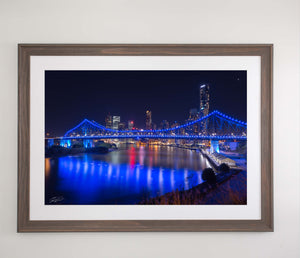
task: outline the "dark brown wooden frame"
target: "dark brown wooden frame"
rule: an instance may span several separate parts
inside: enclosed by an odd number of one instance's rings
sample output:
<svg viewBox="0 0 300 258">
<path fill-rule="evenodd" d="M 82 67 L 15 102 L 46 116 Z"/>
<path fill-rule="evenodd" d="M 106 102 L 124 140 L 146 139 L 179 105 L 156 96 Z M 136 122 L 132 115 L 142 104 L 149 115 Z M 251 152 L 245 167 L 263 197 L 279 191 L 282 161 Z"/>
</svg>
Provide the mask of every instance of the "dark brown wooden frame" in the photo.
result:
<svg viewBox="0 0 300 258">
<path fill-rule="evenodd" d="M 273 45 L 269 44 L 233 45 L 150 45 L 86 45 L 64 44 L 19 44 L 18 49 L 18 232 L 44 232 L 117 231 L 237 231 L 273 231 L 273 203 L 272 148 L 272 67 Z M 261 220 L 128 220 L 108 221 L 104 220 L 58 221 L 33 221 L 29 220 L 30 164 L 30 56 L 99 56 L 97 55 L 120 56 L 236 56 L 261 56 L 261 62 Z"/>
</svg>

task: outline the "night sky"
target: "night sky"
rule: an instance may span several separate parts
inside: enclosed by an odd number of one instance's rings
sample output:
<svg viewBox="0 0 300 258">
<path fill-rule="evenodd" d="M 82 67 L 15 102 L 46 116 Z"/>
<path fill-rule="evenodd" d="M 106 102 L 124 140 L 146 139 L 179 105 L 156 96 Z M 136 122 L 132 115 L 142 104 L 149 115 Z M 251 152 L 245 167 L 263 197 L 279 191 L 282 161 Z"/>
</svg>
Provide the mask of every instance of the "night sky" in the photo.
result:
<svg viewBox="0 0 300 258">
<path fill-rule="evenodd" d="M 158 125 L 165 119 L 171 123 L 176 121 L 182 124 L 188 117 L 190 108 L 199 108 L 199 85 L 206 83 L 210 85 L 210 112 L 216 109 L 230 116 L 246 121 L 246 102 L 247 98 L 246 71 L 45 71 L 45 119 L 46 133 L 50 133 L 50 136 L 61 136 L 68 130 L 74 127 L 85 118 L 96 121 L 105 126 L 105 118 L 108 113 L 120 116 L 122 121 L 127 125 L 128 120 L 133 120 L 136 127 L 145 128 L 145 110 L 152 110 L 152 121 Z"/>
</svg>

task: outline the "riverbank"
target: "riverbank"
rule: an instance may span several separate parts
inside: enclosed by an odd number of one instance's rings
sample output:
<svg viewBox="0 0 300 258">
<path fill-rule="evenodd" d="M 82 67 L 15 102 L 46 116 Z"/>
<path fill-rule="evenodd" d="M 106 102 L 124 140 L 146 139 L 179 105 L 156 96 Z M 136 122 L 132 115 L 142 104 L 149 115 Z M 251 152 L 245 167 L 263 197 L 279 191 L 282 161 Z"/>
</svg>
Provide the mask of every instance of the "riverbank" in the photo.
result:
<svg viewBox="0 0 300 258">
<path fill-rule="evenodd" d="M 189 150 L 198 152 L 202 154 L 209 162 L 212 168 L 218 173 L 220 172 L 220 166 L 222 163 L 223 162 L 219 163 L 212 157 L 213 156 L 202 148 L 194 146 L 187 146 L 175 144 L 168 145 L 158 144 L 150 144 L 153 145 L 160 146 L 175 147 L 173 148 L 187 149 Z M 234 165 L 226 163 L 229 167 L 234 173 L 237 173 L 243 170 L 246 170 L 246 165 L 239 162 L 239 164 L 235 158 L 234 161 L 238 163 L 238 165 Z M 224 153 L 226 157 L 226 153 Z"/>
<path fill-rule="evenodd" d="M 211 185 L 205 182 L 190 189 L 181 191 L 177 190 L 158 197 L 148 199 L 141 202 L 139 204 L 156 205 L 173 205 L 193 205 L 198 204 L 213 205 L 222 204 L 233 205 L 231 204 L 239 205 L 243 205 L 247 204 L 247 178 L 246 171 L 237 172 L 235 171 L 231 171 L 227 173 L 222 172 L 222 173 L 217 174 L 217 184 Z"/>
<path fill-rule="evenodd" d="M 190 150 L 199 151 L 199 146 L 188 146 L 176 144 L 170 144 L 168 145 L 155 143 L 152 143 L 148 145 L 158 146 L 169 147 L 174 147 L 182 149 L 186 149 Z"/>
<path fill-rule="evenodd" d="M 60 146 L 51 146 L 51 147 L 46 149 L 45 152 L 45 157 L 47 158 L 56 157 L 60 157 L 74 154 L 89 153 L 106 154 L 115 149 L 106 147 L 107 146 L 103 146 L 88 148 L 81 147 L 73 148 L 67 148 Z"/>
</svg>

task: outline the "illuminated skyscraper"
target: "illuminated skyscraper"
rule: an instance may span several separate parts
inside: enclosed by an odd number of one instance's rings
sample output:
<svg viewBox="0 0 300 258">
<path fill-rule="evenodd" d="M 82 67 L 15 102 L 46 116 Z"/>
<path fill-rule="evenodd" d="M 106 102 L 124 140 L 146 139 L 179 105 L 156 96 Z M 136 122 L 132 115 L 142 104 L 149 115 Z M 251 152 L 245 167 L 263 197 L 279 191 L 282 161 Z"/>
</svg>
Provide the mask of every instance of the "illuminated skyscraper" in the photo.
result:
<svg viewBox="0 0 300 258">
<path fill-rule="evenodd" d="M 149 130 L 152 128 L 152 115 L 151 111 L 147 110 L 146 113 L 146 129 Z"/>
<path fill-rule="evenodd" d="M 113 116 L 113 129 L 118 130 L 120 121 L 120 116 Z"/>
<path fill-rule="evenodd" d="M 109 113 L 105 119 L 106 128 L 110 128 L 111 130 L 113 122 L 112 120 L 112 117 Z"/>
<path fill-rule="evenodd" d="M 201 117 L 208 115 L 209 111 L 209 102 L 210 98 L 209 93 L 209 85 L 205 84 L 204 84 L 200 86 L 200 108 L 199 110 L 200 114 L 200 118 Z"/>
<path fill-rule="evenodd" d="M 199 117 L 201 118 L 208 115 L 209 113 L 209 102 L 210 98 L 209 91 L 209 85 L 205 84 L 204 84 L 200 86 L 200 102 Z M 203 134 L 205 134 L 207 130 L 207 124 L 206 120 L 202 122 L 201 123 L 201 130 Z"/>
</svg>

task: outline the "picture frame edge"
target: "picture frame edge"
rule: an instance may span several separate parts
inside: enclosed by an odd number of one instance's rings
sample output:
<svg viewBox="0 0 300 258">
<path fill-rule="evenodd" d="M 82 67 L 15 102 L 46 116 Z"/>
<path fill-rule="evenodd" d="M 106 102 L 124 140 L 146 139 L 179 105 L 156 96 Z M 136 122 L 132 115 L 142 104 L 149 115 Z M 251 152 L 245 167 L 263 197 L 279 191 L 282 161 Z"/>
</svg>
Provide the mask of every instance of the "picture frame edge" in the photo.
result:
<svg viewBox="0 0 300 258">
<path fill-rule="evenodd" d="M 138 231 L 145 232 L 224 232 L 274 232 L 273 189 L 273 96 L 273 44 L 123 44 L 38 44 L 20 43 L 18 46 L 18 183 L 17 224 L 17 232 L 123 232 L 134 232 Z M 46 50 L 50 50 L 51 55 L 55 55 L 55 50 L 59 50 L 56 54 L 63 55 L 62 50 L 70 47 L 80 49 L 80 57 L 84 50 L 92 46 L 94 48 L 132 48 L 136 47 L 141 48 L 149 47 L 152 48 L 160 47 L 169 48 L 167 47 L 201 48 L 202 52 L 205 47 L 213 48 L 217 48 L 217 52 L 211 55 L 217 55 L 222 48 L 227 50 L 241 48 L 241 50 L 251 48 L 250 55 L 259 55 L 264 59 L 266 63 L 264 67 L 261 60 L 262 77 L 261 91 L 263 96 L 261 96 L 261 107 L 267 112 L 267 122 L 264 134 L 261 131 L 261 143 L 265 138 L 268 146 L 262 146 L 261 148 L 265 147 L 270 151 L 267 157 L 269 163 L 265 171 L 261 171 L 261 176 L 262 180 L 268 183 L 267 188 L 263 188 L 263 182 L 261 185 L 262 194 L 261 207 L 262 216 L 261 220 L 246 220 L 241 224 L 245 227 L 239 228 L 232 228 L 228 227 L 223 229 L 211 228 L 209 230 L 204 227 L 197 228 L 197 230 L 188 230 L 188 227 L 178 230 L 170 228 L 167 230 L 153 227 L 143 228 L 137 227 L 131 230 L 113 227 L 109 228 L 102 228 L 84 227 L 79 230 L 74 225 L 74 229 L 62 226 L 58 229 L 56 224 L 61 224 L 61 221 L 29 221 L 29 211 L 30 175 L 29 171 L 30 165 L 30 133 L 30 56 L 35 55 L 46 55 L 50 53 Z M 243 51 L 232 52 L 233 55 L 242 55 Z M 83 224 L 83 221 L 71 221 L 74 224 Z M 208 220 L 214 222 L 222 222 L 226 224 L 223 220 Z M 44 228 L 46 222 L 50 223 L 50 228 Z M 263 76 L 263 68 L 267 69 L 267 74 Z M 93 52 L 88 55 L 99 55 L 99 52 Z M 71 50 L 67 55 L 74 55 Z M 204 223 L 208 221 L 203 220 L 196 220 Z M 69 221 L 63 221 L 63 224 L 68 224 Z M 265 165 L 262 160 L 261 169 Z M 265 102 L 266 97 L 268 103 L 263 106 Z M 248 228 L 243 225 L 248 222 Z M 149 220 L 153 223 L 158 221 Z M 201 56 L 205 53 L 201 52 Z M 171 55 L 177 55 L 168 53 Z"/>
</svg>

